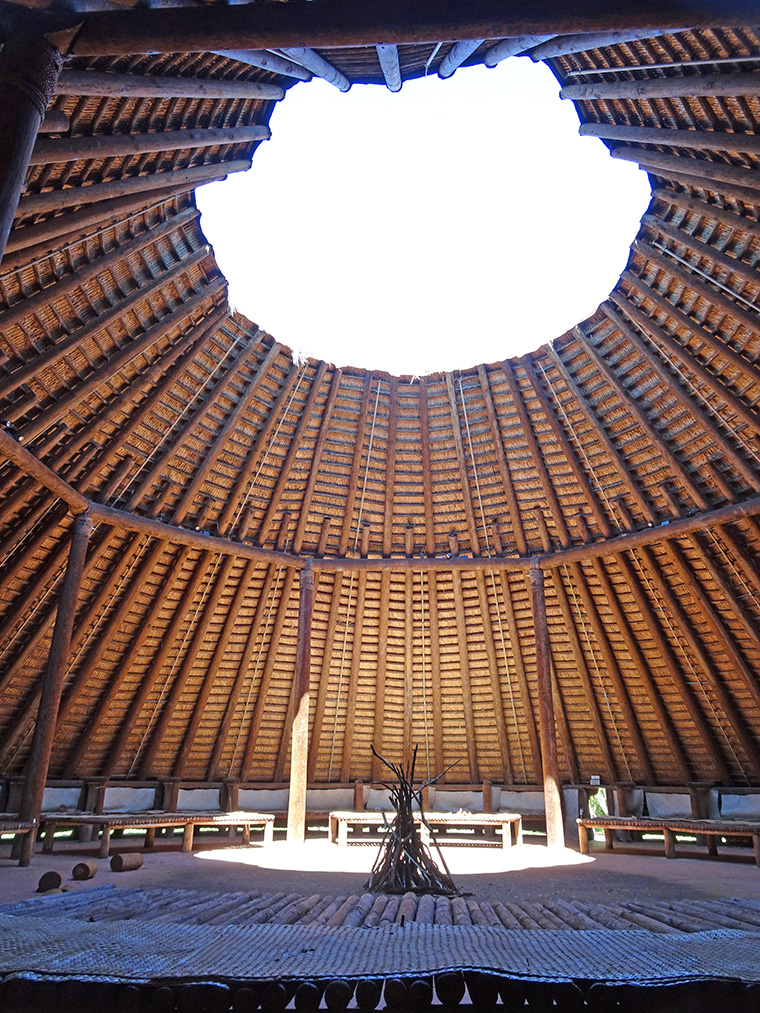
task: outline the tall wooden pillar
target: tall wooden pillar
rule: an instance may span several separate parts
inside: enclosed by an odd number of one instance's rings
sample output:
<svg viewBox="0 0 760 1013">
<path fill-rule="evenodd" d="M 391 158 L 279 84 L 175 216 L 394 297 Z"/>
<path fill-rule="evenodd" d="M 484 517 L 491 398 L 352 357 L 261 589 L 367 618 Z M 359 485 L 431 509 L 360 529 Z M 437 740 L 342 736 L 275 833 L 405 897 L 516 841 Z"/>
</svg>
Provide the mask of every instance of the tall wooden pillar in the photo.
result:
<svg viewBox="0 0 760 1013">
<path fill-rule="evenodd" d="M 58 603 L 57 614 L 47 664 L 43 678 L 41 696 L 29 758 L 26 766 L 24 790 L 19 808 L 19 819 L 24 820 L 39 819 L 52 748 L 62 690 L 70 653 L 71 637 L 89 538 L 93 527 L 92 519 L 87 512 L 75 516 L 67 567 Z M 24 835 L 20 851 L 20 865 L 29 866 L 34 849 L 35 837 L 34 833 Z"/>
<path fill-rule="evenodd" d="M 562 806 L 559 778 L 555 721 L 553 704 L 548 631 L 547 624 L 543 572 L 534 560 L 530 569 L 530 581 L 536 652 L 540 736 L 542 759 L 547 835 L 547 844 L 549 848 L 565 846 Z"/>
<path fill-rule="evenodd" d="M 3 256 L 17 206 L 23 188 L 32 148 L 63 63 L 63 58 L 56 48 L 41 35 L 21 32 L 15 32 L 7 39 L 0 53 L 0 262 Z"/>
<path fill-rule="evenodd" d="M 306 792 L 307 782 L 311 648 L 311 632 L 313 608 L 313 593 L 314 579 L 311 560 L 300 572 L 299 624 L 295 679 L 295 699 L 293 713 L 291 744 L 291 765 L 287 833 L 287 840 L 302 843 L 305 837 Z"/>
</svg>

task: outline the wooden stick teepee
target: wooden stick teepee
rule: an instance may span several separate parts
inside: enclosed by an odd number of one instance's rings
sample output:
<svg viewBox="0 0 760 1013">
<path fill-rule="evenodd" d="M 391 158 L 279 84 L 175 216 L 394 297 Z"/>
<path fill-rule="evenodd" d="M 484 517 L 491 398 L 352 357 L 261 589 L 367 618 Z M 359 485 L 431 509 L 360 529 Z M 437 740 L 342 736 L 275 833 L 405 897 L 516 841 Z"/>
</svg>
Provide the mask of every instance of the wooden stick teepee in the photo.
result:
<svg viewBox="0 0 760 1013">
<path fill-rule="evenodd" d="M 378 754 L 373 745 L 372 752 L 395 775 L 396 783 L 384 785 L 390 793 L 396 813 L 392 823 L 386 823 L 388 833 L 380 848 L 366 885 L 367 891 L 381 893 L 400 893 L 409 892 L 454 895 L 460 893 L 452 880 L 440 849 L 433 833 L 425 818 L 422 806 L 422 791 L 442 775 L 430 779 L 416 791 L 413 786 L 417 750 L 416 746 L 409 769 L 391 764 Z M 415 800 L 419 807 L 421 824 L 426 827 L 435 846 L 443 866 L 443 872 L 437 865 L 420 835 L 420 823 L 416 822 L 413 807 Z"/>
</svg>

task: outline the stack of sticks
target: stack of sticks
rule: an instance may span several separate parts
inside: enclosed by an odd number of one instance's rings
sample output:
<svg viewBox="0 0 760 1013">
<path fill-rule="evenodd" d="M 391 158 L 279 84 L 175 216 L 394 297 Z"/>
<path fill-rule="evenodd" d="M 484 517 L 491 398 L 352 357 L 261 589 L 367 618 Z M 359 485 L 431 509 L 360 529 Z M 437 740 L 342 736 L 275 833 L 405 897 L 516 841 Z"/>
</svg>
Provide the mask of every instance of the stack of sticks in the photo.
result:
<svg viewBox="0 0 760 1013">
<path fill-rule="evenodd" d="M 440 778 L 445 771 L 424 783 L 417 790 L 413 788 L 417 748 L 415 747 L 411 763 L 406 770 L 400 765 L 392 765 L 376 752 L 373 745 L 372 752 L 395 776 L 394 784 L 382 783 L 390 794 L 395 813 L 392 823 L 386 821 L 387 835 L 381 845 L 366 885 L 368 892 L 393 894 L 410 892 L 455 896 L 459 892 L 452 880 L 434 834 L 425 819 L 422 803 L 422 794 L 425 788 Z M 415 819 L 414 810 L 415 801 L 419 810 L 421 822 L 426 828 L 441 860 L 443 871 L 439 868 L 420 835 L 420 826 Z"/>
</svg>

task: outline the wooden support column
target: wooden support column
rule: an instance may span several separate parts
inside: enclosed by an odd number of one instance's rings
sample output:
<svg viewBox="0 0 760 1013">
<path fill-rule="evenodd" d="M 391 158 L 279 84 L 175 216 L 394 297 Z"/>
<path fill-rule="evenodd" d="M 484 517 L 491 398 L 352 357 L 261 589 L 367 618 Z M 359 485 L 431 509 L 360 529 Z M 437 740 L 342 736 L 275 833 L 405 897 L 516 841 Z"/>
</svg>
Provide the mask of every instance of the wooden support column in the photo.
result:
<svg viewBox="0 0 760 1013">
<path fill-rule="evenodd" d="M 56 621 L 43 681 L 42 692 L 29 759 L 26 768 L 26 778 L 19 810 L 19 820 L 39 819 L 52 748 L 60 698 L 69 658 L 71 637 L 88 543 L 93 526 L 91 517 L 85 512 L 75 517 L 69 558 L 59 600 Z M 21 846 L 20 865 L 29 866 L 34 849 L 35 837 L 34 833 L 25 835 Z"/>
<path fill-rule="evenodd" d="M 313 597 L 314 577 L 310 560 L 300 572 L 299 626 L 295 678 L 295 702 L 292 726 L 290 786 L 287 831 L 287 841 L 303 843 L 305 835 L 306 793 L 308 754 L 309 698 L 311 652 L 311 632 L 313 609 Z"/>
<path fill-rule="evenodd" d="M 32 150 L 49 101 L 63 64 L 63 57 L 53 45 L 41 36 L 18 33 L 7 37 L 0 53 L 0 261 L 3 256 L 17 206 L 22 192 Z"/>
<path fill-rule="evenodd" d="M 536 651 L 537 681 L 539 708 L 539 721 L 541 744 L 546 817 L 547 846 L 551 848 L 565 847 L 557 752 L 556 735 L 553 702 L 549 643 L 544 586 L 544 577 L 537 560 L 532 563 L 530 570 L 530 579 Z"/>
</svg>

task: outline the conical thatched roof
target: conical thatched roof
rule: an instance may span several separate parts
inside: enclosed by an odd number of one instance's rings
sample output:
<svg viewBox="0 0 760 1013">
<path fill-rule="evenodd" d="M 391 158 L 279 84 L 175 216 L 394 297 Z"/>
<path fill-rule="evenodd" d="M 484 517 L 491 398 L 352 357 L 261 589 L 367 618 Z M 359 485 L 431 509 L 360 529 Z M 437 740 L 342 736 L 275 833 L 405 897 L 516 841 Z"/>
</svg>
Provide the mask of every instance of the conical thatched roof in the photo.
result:
<svg viewBox="0 0 760 1013">
<path fill-rule="evenodd" d="M 308 50 L 278 49 L 270 71 L 256 66 L 256 55 L 181 51 L 141 56 L 150 26 L 172 46 L 167 15 L 186 27 L 195 9 L 129 10 L 84 14 L 34 154 L 0 277 L 0 416 L 23 447 L 96 507 L 50 775 L 215 778 L 278 783 L 287 779 L 298 618 L 298 568 L 314 558 L 310 782 L 373 778 L 371 743 L 391 760 L 401 759 L 408 731 L 427 773 L 461 758 L 450 781 L 540 782 L 533 622 L 526 576 L 529 557 L 543 556 L 561 773 L 566 780 L 760 784 L 760 273 L 760 36 L 750 27 L 624 31 L 613 17 L 603 35 L 539 33 L 531 20 L 514 50 L 548 61 L 589 134 L 604 138 L 614 156 L 638 161 L 651 175 L 652 197 L 618 284 L 594 315 L 527 356 L 417 380 L 293 359 L 289 351 L 227 306 L 225 282 L 199 227 L 192 187 L 249 165 L 277 97 L 297 82 L 285 59 L 314 67 L 337 83 L 400 81 L 455 64 L 492 62 L 511 47 L 494 39 L 463 44 L 377 39 L 370 23 L 360 41 Z M 8 460 L 0 467 L 0 771 L 21 772 L 27 756 L 73 519 L 64 501 Z M 215 16 L 222 27 L 244 7 L 202 7 L 198 32 Z M 544 281 L 548 299 L 565 252 L 557 245 Z"/>
</svg>

